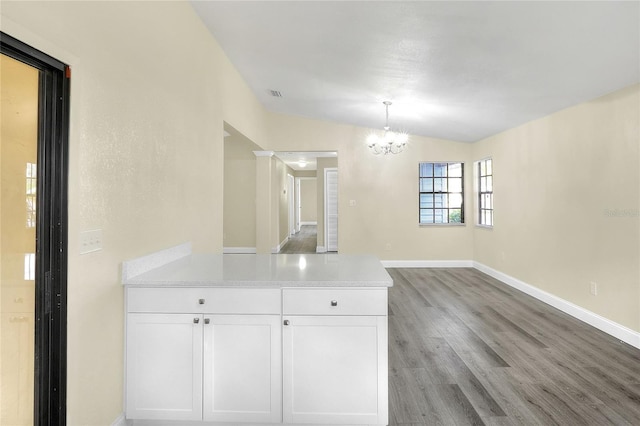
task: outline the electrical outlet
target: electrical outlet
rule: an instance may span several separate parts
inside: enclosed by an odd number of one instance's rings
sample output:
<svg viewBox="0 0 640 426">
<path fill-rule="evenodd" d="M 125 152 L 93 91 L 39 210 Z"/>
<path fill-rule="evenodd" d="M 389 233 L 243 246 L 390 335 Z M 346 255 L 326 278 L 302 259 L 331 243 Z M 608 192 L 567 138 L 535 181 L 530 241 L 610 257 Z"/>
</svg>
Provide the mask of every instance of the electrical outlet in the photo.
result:
<svg viewBox="0 0 640 426">
<path fill-rule="evenodd" d="M 598 292 L 598 286 L 596 282 L 590 282 L 590 291 L 591 295 L 597 296 Z"/>
<path fill-rule="evenodd" d="M 80 237 L 80 254 L 85 254 L 97 251 L 102 250 L 102 229 L 97 229 L 81 232 Z"/>
</svg>

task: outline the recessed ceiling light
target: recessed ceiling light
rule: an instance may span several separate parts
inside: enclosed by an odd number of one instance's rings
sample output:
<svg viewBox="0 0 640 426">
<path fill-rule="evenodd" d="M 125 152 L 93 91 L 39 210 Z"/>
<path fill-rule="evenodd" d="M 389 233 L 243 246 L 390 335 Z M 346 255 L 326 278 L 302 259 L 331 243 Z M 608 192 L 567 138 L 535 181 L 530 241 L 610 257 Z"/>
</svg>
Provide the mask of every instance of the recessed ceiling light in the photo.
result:
<svg viewBox="0 0 640 426">
<path fill-rule="evenodd" d="M 302 168 L 306 167 L 307 163 L 306 161 L 302 160 L 301 159 L 298 163 L 298 166 Z"/>
</svg>

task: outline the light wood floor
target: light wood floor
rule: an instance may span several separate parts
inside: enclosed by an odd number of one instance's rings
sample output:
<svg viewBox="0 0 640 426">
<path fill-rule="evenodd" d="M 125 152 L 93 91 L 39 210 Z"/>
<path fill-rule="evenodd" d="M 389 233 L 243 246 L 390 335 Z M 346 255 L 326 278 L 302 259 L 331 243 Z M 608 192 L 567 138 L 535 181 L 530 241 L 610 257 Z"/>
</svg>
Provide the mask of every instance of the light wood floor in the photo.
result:
<svg viewBox="0 0 640 426">
<path fill-rule="evenodd" d="M 316 253 L 317 243 L 317 225 L 302 225 L 300 232 L 289 238 L 289 240 L 281 249 L 279 253 L 282 254 L 307 254 Z"/>
<path fill-rule="evenodd" d="M 474 269 L 388 269 L 395 282 L 389 293 L 389 373 L 390 425 L 463 425 L 467 424 L 506 425 L 640 425 L 640 351 L 504 284 Z"/>
</svg>

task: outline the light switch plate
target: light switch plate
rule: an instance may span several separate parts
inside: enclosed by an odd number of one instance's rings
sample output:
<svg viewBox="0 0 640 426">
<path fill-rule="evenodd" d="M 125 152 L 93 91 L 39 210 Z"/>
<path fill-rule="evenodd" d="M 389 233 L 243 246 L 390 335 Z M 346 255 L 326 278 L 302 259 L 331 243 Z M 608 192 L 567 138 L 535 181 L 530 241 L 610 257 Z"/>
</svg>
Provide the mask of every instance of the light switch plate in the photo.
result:
<svg viewBox="0 0 640 426">
<path fill-rule="evenodd" d="M 81 232 L 80 237 L 80 254 L 85 254 L 97 251 L 102 250 L 102 229 L 95 229 Z"/>
</svg>

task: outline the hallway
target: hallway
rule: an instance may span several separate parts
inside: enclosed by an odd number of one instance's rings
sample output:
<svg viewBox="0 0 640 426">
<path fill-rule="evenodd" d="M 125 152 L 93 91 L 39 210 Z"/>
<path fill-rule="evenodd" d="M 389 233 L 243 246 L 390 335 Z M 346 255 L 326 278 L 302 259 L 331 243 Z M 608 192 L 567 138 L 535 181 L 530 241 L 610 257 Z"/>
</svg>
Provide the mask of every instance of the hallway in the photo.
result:
<svg viewBox="0 0 640 426">
<path fill-rule="evenodd" d="M 317 225 L 302 225 L 300 232 L 289 238 L 289 240 L 282 248 L 279 253 L 282 254 L 315 254 L 317 245 Z"/>
</svg>

